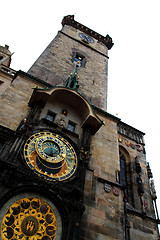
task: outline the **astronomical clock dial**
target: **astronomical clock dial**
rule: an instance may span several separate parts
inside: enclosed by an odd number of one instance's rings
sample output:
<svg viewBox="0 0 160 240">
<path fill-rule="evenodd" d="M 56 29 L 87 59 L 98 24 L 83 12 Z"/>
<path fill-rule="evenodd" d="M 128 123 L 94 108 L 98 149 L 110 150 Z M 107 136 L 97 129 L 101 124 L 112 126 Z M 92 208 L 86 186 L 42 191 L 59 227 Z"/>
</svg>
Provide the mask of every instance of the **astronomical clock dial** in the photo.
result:
<svg viewBox="0 0 160 240">
<path fill-rule="evenodd" d="M 4 240 L 10 240 L 8 239 L 15 240 L 60 240 L 62 233 L 62 223 L 60 215 L 56 207 L 51 202 L 44 199 L 40 196 L 35 196 L 32 194 L 28 194 L 30 195 L 24 197 L 18 198 L 16 196 L 9 200 L 1 210 L 0 217 L 1 217 L 0 221 L 1 227 L 1 239 Z"/>
<path fill-rule="evenodd" d="M 63 181 L 70 178 L 75 172 L 77 168 L 77 157 L 74 149 L 68 141 L 59 135 L 54 133 L 48 132 L 40 132 L 31 136 L 27 141 L 24 147 L 24 157 L 29 168 L 33 170 L 34 172 L 40 176 L 45 178 L 47 180 L 51 181 L 55 180 L 59 181 Z"/>
</svg>

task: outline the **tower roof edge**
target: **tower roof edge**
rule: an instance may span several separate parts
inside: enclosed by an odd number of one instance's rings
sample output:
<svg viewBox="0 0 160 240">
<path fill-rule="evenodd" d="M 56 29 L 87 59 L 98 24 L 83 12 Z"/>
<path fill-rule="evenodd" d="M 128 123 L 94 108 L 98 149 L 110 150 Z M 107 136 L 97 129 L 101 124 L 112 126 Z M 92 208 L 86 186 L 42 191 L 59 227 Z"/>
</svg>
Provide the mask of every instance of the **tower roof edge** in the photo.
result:
<svg viewBox="0 0 160 240">
<path fill-rule="evenodd" d="M 105 44 L 109 50 L 111 49 L 114 44 L 111 37 L 107 34 L 105 38 L 103 35 L 102 35 L 89 28 L 78 22 L 74 20 L 74 15 L 68 15 L 64 17 L 62 21 L 62 26 L 69 25 L 74 27 L 80 30 L 93 37 L 99 41 Z"/>
</svg>

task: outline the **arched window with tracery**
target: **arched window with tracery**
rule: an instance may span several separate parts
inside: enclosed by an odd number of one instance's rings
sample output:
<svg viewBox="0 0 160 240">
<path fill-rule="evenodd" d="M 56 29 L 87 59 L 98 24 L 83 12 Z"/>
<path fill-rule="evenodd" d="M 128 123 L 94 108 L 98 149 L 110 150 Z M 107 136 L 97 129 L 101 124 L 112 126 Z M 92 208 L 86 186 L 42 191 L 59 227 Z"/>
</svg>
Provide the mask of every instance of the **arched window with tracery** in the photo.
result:
<svg viewBox="0 0 160 240">
<path fill-rule="evenodd" d="M 126 193 L 128 196 L 128 202 L 133 206 L 134 206 L 134 202 L 133 189 L 133 182 L 132 177 L 133 177 L 131 173 L 132 173 L 131 168 L 131 163 L 130 158 L 128 153 L 125 149 L 121 148 L 123 149 L 120 148 L 119 154 L 120 164 L 120 182 L 121 186 L 122 186 L 126 189 Z"/>
</svg>

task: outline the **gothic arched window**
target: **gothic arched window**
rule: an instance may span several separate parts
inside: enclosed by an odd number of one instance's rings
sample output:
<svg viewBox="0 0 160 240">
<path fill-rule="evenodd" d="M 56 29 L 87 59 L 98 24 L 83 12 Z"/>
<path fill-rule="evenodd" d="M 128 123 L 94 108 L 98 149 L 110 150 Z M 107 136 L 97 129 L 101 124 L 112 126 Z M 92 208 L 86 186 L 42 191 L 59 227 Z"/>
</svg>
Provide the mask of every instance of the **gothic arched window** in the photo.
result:
<svg viewBox="0 0 160 240">
<path fill-rule="evenodd" d="M 120 183 L 122 186 L 126 186 L 127 184 L 126 169 L 126 160 L 124 155 L 120 152 Z"/>
<path fill-rule="evenodd" d="M 133 178 L 131 172 L 131 162 L 129 154 L 121 147 L 119 152 L 120 166 L 120 183 L 125 189 L 125 191 L 128 197 L 128 202 L 133 206 L 134 206 L 134 202 L 133 189 Z"/>
</svg>

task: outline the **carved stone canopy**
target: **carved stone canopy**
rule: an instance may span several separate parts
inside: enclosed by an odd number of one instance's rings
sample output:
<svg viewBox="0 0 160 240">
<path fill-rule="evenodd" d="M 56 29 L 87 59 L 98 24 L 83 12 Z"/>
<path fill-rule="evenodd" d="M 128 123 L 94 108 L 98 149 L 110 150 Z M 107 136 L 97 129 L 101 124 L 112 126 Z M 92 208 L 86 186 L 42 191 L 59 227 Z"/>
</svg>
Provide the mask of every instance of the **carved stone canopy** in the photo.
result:
<svg viewBox="0 0 160 240">
<path fill-rule="evenodd" d="M 95 134 L 103 124 L 103 123 L 99 117 L 95 114 L 89 102 L 81 95 L 75 90 L 62 87 L 52 87 L 54 88 L 47 89 L 43 89 L 35 88 L 29 102 L 29 104 L 31 107 L 35 105 L 39 105 L 42 107 L 44 107 L 48 101 L 52 102 L 55 104 L 57 102 L 66 104 L 66 106 L 69 106 L 80 116 L 81 120 L 81 127 L 84 128 L 88 128 L 90 129 L 92 134 Z"/>
</svg>

